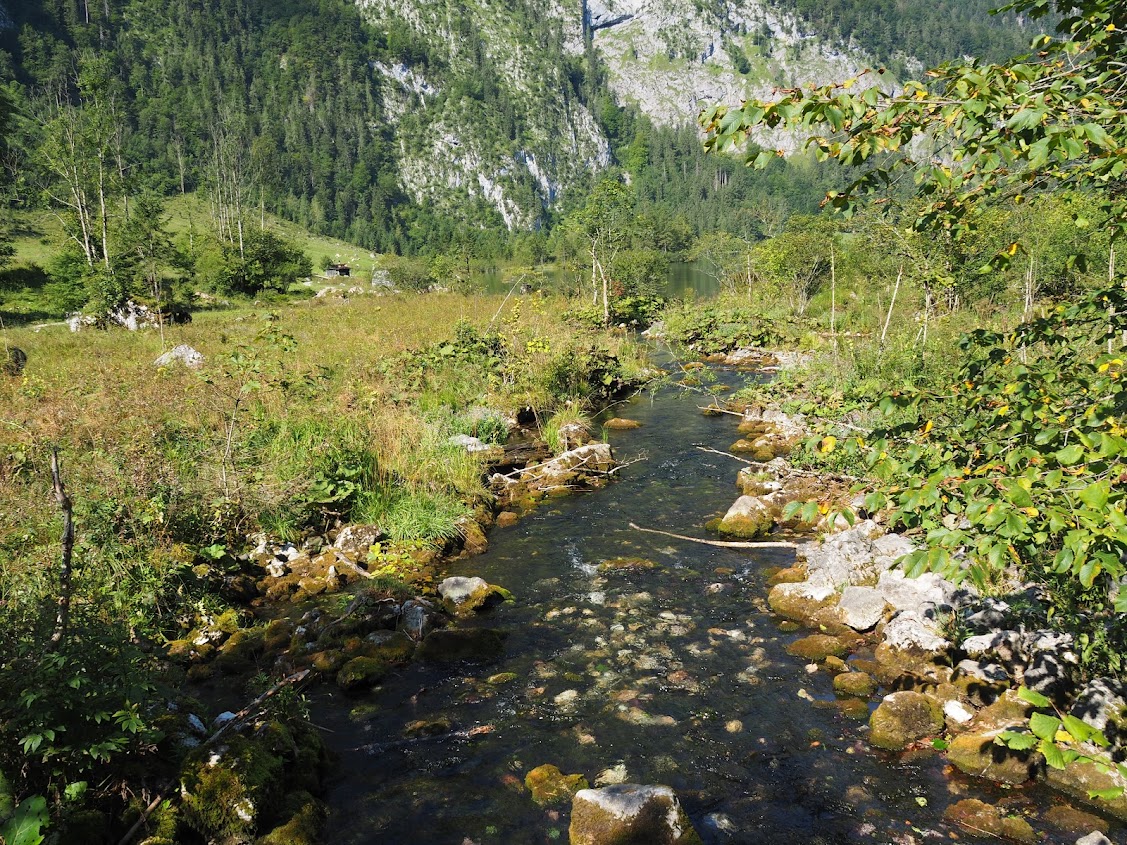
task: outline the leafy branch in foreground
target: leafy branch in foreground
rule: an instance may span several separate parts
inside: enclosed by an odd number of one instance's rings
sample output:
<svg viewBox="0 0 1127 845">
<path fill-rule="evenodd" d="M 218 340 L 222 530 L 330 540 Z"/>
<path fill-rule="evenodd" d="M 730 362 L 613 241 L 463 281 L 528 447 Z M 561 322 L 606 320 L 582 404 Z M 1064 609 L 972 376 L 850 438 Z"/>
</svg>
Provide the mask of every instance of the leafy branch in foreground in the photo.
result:
<svg viewBox="0 0 1127 845">
<path fill-rule="evenodd" d="M 890 522 L 925 532 L 929 549 L 912 554 L 902 563 L 910 575 L 930 570 L 958 579 L 968 576 L 982 587 L 1012 564 L 1044 583 L 1070 576 L 1087 592 L 1106 578 L 1108 588 L 1124 574 L 1123 558 L 1127 553 L 1127 495 L 1120 482 L 1127 477 L 1127 390 L 1122 353 L 1107 353 L 1103 344 L 1127 326 L 1122 316 L 1108 317 L 1109 308 L 1120 314 L 1127 306 L 1127 295 L 1114 289 L 1053 310 L 1047 317 L 1022 324 L 1006 334 L 977 329 L 961 341 L 965 358 L 958 381 L 945 392 L 914 391 L 893 394 L 880 401 L 881 410 L 907 414 L 906 422 L 873 434 L 866 461 L 880 488 L 867 497 L 870 511 L 890 507 Z M 1127 611 L 1127 594 L 1115 597 L 1116 611 Z"/>
<path fill-rule="evenodd" d="M 1056 710 L 1049 698 L 1022 685 L 1017 693 L 1021 699 L 1041 710 L 1053 710 L 1052 714 L 1038 711 L 1031 714 L 1028 724 L 1029 731 L 1003 730 L 994 740 L 995 744 L 1019 751 L 1038 751 L 1049 767 L 1061 770 L 1074 763 L 1086 763 L 1097 767 L 1101 772 L 1110 773 L 1115 770 L 1127 778 L 1127 765 L 1120 763 L 1113 767 L 1107 760 L 1090 755 L 1075 747 L 1088 743 L 1100 749 L 1108 749 L 1110 744 L 1103 732 L 1077 717 Z M 1111 800 L 1118 798 L 1124 793 L 1123 787 L 1089 790 L 1089 798 Z"/>
<path fill-rule="evenodd" d="M 841 82 L 810 89 L 792 88 L 776 101 L 748 100 L 738 107 L 718 105 L 700 115 L 710 150 L 728 150 L 747 141 L 756 130 L 779 128 L 813 133 L 807 142 L 819 159 L 868 168 L 846 190 L 829 192 L 827 202 L 848 216 L 856 210 L 863 195 L 886 190 L 900 169 L 914 171 L 918 193 L 926 199 L 913 225 L 920 231 L 948 230 L 957 239 L 975 227 L 975 215 L 983 201 L 1005 197 L 1018 204 L 1034 191 L 1066 184 L 1099 192 L 1100 208 L 1113 235 L 1127 234 L 1127 80 L 1123 58 L 1127 44 L 1127 4 L 1121 0 L 1017 0 L 1003 9 L 1042 18 L 1054 10 L 1062 17 L 1054 35 L 1041 35 L 1033 42 L 1031 54 L 997 65 L 968 60 L 949 63 L 928 72 L 926 81 L 909 81 L 899 93 L 884 90 L 871 71 Z M 755 149 L 747 163 L 765 168 L 780 152 Z"/>
</svg>

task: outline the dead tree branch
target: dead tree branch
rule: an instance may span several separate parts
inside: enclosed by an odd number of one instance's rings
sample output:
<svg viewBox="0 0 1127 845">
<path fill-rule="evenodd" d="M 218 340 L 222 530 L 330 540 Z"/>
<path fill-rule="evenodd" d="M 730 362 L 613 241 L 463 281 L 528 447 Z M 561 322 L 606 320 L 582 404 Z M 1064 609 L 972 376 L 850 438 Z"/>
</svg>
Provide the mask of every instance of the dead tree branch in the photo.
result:
<svg viewBox="0 0 1127 845">
<path fill-rule="evenodd" d="M 57 449 L 53 449 L 51 457 L 51 471 L 54 495 L 63 515 L 63 530 L 61 540 L 62 551 L 55 627 L 50 640 L 52 645 L 58 644 L 64 635 L 68 623 L 71 603 L 73 546 L 75 537 L 72 502 L 66 492 L 61 476 Z"/>
</svg>

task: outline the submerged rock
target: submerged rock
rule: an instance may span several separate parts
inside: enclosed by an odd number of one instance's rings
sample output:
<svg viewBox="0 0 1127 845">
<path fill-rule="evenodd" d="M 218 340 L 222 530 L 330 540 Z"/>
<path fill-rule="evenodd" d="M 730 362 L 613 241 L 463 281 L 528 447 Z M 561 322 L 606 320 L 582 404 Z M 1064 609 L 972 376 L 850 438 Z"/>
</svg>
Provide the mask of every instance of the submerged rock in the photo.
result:
<svg viewBox="0 0 1127 845">
<path fill-rule="evenodd" d="M 436 630 L 427 635 L 419 646 L 417 652 L 418 659 L 428 662 L 482 661 L 495 659 L 503 654 L 506 632 L 494 629 L 466 629 L 462 630 Z"/>
<path fill-rule="evenodd" d="M 628 784 L 617 784 L 598 789 L 582 789 L 573 799 L 569 836 L 571 845 L 703 845 L 671 787 Z"/>
<path fill-rule="evenodd" d="M 638 557 L 620 557 L 602 561 L 598 566 L 598 570 L 605 573 L 614 572 L 651 570 L 657 568 L 657 564 L 654 561 Z"/>
<path fill-rule="evenodd" d="M 1023 817 L 1012 815 L 1007 815 L 1004 810 L 976 799 L 966 799 L 948 807 L 944 814 L 944 818 L 964 828 L 970 835 L 982 838 L 1003 839 L 1021 843 L 1034 843 L 1037 838 L 1032 828 Z"/>
<path fill-rule="evenodd" d="M 802 638 L 787 646 L 787 653 L 810 662 L 820 662 L 831 656 L 842 658 L 849 650 L 849 646 L 838 637 L 822 634 L 813 634 Z"/>
<path fill-rule="evenodd" d="M 582 774 L 564 775 L 556 765 L 545 764 L 535 768 L 526 775 L 524 783 L 534 801 L 543 806 L 563 804 L 572 799 L 576 793 L 590 786 Z"/>
<path fill-rule="evenodd" d="M 1083 750 L 1094 758 L 1100 759 L 1105 770 L 1092 763 L 1076 761 L 1070 764 L 1064 769 L 1047 768 L 1046 780 L 1051 787 L 1075 799 L 1085 802 L 1122 821 L 1127 821 L 1127 779 L 1115 768 L 1111 758 L 1091 745 Z M 1119 797 L 1105 799 L 1094 799 L 1089 797 L 1094 791 L 1121 789 Z"/>
</svg>

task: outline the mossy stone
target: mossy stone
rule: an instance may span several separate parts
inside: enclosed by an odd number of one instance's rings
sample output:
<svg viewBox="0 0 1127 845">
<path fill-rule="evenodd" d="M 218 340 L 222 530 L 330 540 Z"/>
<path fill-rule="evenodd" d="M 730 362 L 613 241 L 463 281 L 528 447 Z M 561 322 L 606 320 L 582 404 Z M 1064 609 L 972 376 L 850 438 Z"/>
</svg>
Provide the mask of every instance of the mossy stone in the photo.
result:
<svg viewBox="0 0 1127 845">
<path fill-rule="evenodd" d="M 948 807 L 943 814 L 945 819 L 958 825 L 971 835 L 979 838 L 998 839 L 1021 843 L 1032 843 L 1037 840 L 1037 836 L 1028 822 L 1020 816 L 1008 815 L 1001 809 L 976 799 L 964 799 Z"/>
<path fill-rule="evenodd" d="M 556 765 L 544 764 L 527 773 L 524 783 L 534 801 L 541 806 L 560 805 L 570 801 L 579 790 L 590 788 L 586 778 L 580 774 L 564 775 Z"/>
<path fill-rule="evenodd" d="M 837 637 L 821 634 L 815 634 L 802 638 L 787 646 L 787 653 L 810 662 L 821 662 L 830 656 L 841 657 L 848 653 L 849 648 L 846 643 Z"/>
<path fill-rule="evenodd" d="M 253 668 L 256 661 L 265 651 L 265 629 L 261 628 L 238 629 L 220 647 L 214 662 L 217 669 L 225 673 L 241 673 Z"/>
<path fill-rule="evenodd" d="M 936 734 L 943 730 L 945 724 L 942 711 L 936 703 L 923 694 L 912 691 L 900 691 L 885 697 L 870 718 L 870 741 L 873 746 L 890 750 L 901 750 L 914 741 Z"/>
<path fill-rule="evenodd" d="M 835 693 L 864 699 L 871 697 L 876 687 L 874 679 L 864 672 L 846 672 L 836 676 L 833 681 L 833 686 Z"/>
<path fill-rule="evenodd" d="M 654 561 L 638 557 L 618 557 L 602 561 L 598 566 L 599 572 L 612 572 L 653 570 L 659 566 Z"/>
<path fill-rule="evenodd" d="M 336 683 L 341 689 L 351 692 L 369 689 L 375 686 L 387 675 L 389 668 L 388 662 L 377 658 L 361 656 L 353 658 L 344 664 L 337 674 Z"/>
<path fill-rule="evenodd" d="M 1034 755 L 1028 751 L 1019 751 L 994 743 L 998 730 L 985 733 L 964 733 L 953 738 L 946 751 L 948 761 L 965 773 L 1012 785 L 1020 785 L 1030 780 L 1035 774 Z"/>
<path fill-rule="evenodd" d="M 184 822 L 207 840 L 245 840 L 279 808 L 283 779 L 283 760 L 269 752 L 263 744 L 240 736 L 233 736 L 224 750 L 200 749 L 189 758 L 181 777 L 181 792 Z"/>
<path fill-rule="evenodd" d="M 286 821 L 255 841 L 257 845 L 317 845 L 320 841 L 319 835 L 327 815 L 327 808 L 306 791 L 298 791 L 285 795 L 285 809 L 282 814 Z"/>
</svg>

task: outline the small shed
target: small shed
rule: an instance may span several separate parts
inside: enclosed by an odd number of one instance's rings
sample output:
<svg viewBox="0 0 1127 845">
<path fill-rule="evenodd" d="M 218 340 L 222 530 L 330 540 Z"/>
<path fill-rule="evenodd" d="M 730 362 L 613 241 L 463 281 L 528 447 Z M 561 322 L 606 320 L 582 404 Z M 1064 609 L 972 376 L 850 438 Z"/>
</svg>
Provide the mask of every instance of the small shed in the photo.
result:
<svg viewBox="0 0 1127 845">
<path fill-rule="evenodd" d="M 349 265 L 345 264 L 330 264 L 325 270 L 325 275 L 327 278 L 342 277 L 351 277 L 351 269 Z"/>
</svg>

